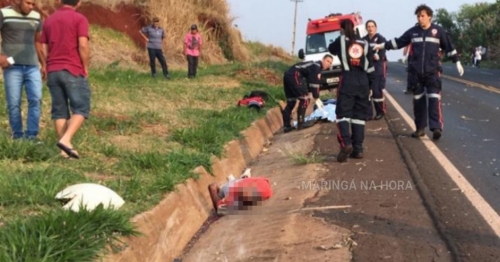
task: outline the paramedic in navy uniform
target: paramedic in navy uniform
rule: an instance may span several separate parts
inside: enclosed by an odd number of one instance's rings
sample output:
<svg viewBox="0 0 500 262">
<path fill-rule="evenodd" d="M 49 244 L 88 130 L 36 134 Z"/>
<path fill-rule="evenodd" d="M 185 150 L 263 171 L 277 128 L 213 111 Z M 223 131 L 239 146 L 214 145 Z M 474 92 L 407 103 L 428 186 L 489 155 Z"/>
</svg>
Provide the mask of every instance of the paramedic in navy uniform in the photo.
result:
<svg viewBox="0 0 500 262">
<path fill-rule="evenodd" d="M 372 96 L 372 100 L 374 104 L 376 114 L 374 118 L 375 120 L 379 120 L 383 118 L 386 113 L 386 109 L 385 100 L 383 93 L 383 89 L 385 88 L 386 68 L 386 58 L 385 51 L 383 49 L 373 55 L 373 64 L 375 69 L 374 78 L 371 84 Z M 368 33 L 363 39 L 367 41 L 372 49 L 376 44 L 385 43 L 386 41 L 385 37 L 377 33 L 377 23 L 373 20 L 368 20 L 365 25 Z M 368 120 L 371 120 L 373 117 L 373 112 L 371 104 L 368 111 Z"/>
<path fill-rule="evenodd" d="M 339 57 L 341 62 L 342 74 L 337 91 L 336 116 L 336 120 L 339 131 L 337 138 L 341 148 L 337 158 L 337 162 L 345 162 L 348 156 L 355 158 L 363 158 L 363 146 L 365 127 L 365 121 L 367 117 L 367 112 L 370 105 L 369 97 L 371 92 L 370 87 L 370 83 L 373 78 L 374 69 L 371 59 L 374 55 L 367 41 L 356 35 L 354 31 L 354 23 L 350 20 L 342 20 L 341 25 L 343 35 L 339 36 L 334 42 L 329 45 L 329 52 Z"/>
<path fill-rule="evenodd" d="M 403 48 L 411 43 L 413 51 L 412 60 L 408 61 L 410 86 L 413 93 L 413 105 L 415 120 L 416 131 L 410 136 L 417 138 L 424 136 L 427 125 L 427 114 L 428 114 L 430 130 L 433 132 L 433 139 L 438 140 L 441 136 L 443 129 L 443 123 L 441 103 L 441 80 L 439 72 L 440 68 L 440 61 L 439 50 L 442 49 L 444 54 L 451 58 L 461 76 L 463 75 L 464 70 L 458 58 L 457 53 L 446 31 L 438 25 L 431 23 L 433 12 L 431 8 L 425 5 L 419 5 L 415 12 L 419 25 L 411 28 L 400 37 L 375 46 L 373 50 L 386 50 Z M 427 106 L 427 97 L 429 101 Z"/>
</svg>

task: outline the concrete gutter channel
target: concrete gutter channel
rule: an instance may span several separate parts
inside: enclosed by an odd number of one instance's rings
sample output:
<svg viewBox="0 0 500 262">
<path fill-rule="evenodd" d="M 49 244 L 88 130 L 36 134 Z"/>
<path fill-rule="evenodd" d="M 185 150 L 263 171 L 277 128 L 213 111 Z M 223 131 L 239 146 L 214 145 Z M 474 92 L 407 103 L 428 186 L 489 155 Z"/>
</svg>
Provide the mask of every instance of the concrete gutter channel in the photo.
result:
<svg viewBox="0 0 500 262">
<path fill-rule="evenodd" d="M 244 170 L 260 153 L 265 145 L 282 126 L 282 120 L 280 108 L 276 107 L 268 111 L 264 118 L 254 121 L 249 128 L 241 132 L 244 138 L 228 142 L 225 147 L 225 158 L 221 159 L 213 157 L 212 162 L 213 175 L 209 174 L 203 167 L 197 167 L 194 171 L 200 175 L 198 180 L 190 179 L 183 184 L 177 186 L 175 191 L 167 194 L 159 204 L 150 210 L 135 216 L 132 221 L 143 236 L 124 239 L 128 247 L 119 253 L 106 256 L 102 261 L 136 261 L 140 262 L 167 261 L 172 261 L 181 254 L 192 238 L 205 223 L 213 211 L 211 200 L 207 189 L 209 184 L 213 182 L 221 183 L 225 181 L 228 174 L 241 174 Z"/>
<path fill-rule="evenodd" d="M 128 246 L 120 253 L 108 255 L 102 261 L 148 261 L 188 261 L 230 261 L 226 258 L 246 258 L 240 261 L 348 261 L 361 256 L 352 253 L 353 239 L 361 232 L 367 236 L 366 240 L 358 239 L 365 246 L 357 250 L 368 257 L 378 247 L 386 253 L 401 253 L 398 257 L 408 259 L 412 256 L 406 253 L 414 249 L 415 240 L 400 238 L 400 229 L 388 224 L 383 227 L 394 237 L 380 236 L 367 224 L 353 230 L 350 220 L 363 224 L 365 214 L 376 214 L 394 222 L 404 224 L 407 229 L 418 225 L 430 233 L 429 237 L 418 241 L 422 251 L 429 251 L 436 247 L 440 248 L 441 258 L 437 261 L 447 261 L 455 252 L 442 234 L 441 227 L 435 224 L 435 214 L 424 207 L 429 202 L 425 197 L 425 188 L 417 186 L 418 191 L 400 193 L 406 197 L 395 199 L 391 192 L 367 192 L 363 193 L 346 191 L 310 190 L 300 189 L 301 181 L 320 181 L 324 179 L 352 179 L 352 175 L 357 175 L 359 179 L 373 178 L 410 179 L 417 185 L 421 185 L 413 163 L 405 150 L 393 136 L 390 121 L 376 121 L 368 124 L 382 131 L 367 131 L 369 138 L 367 145 L 374 149 L 385 144 L 391 152 L 384 163 L 374 163 L 373 169 L 378 167 L 382 170 L 364 170 L 360 172 L 354 159 L 352 165 L 341 165 L 337 163 L 311 164 L 297 167 L 290 158 L 290 154 L 308 154 L 320 144 L 328 144 L 328 148 L 338 149 L 334 134 L 320 134 L 326 130 L 319 125 L 308 129 L 273 138 L 273 146 L 262 152 L 282 126 L 281 109 L 273 108 L 261 119 L 254 121 L 249 128 L 242 132 L 243 139 L 230 141 L 225 147 L 225 159 L 212 158 L 213 176 L 202 167 L 193 170 L 201 175 L 198 180 L 190 179 L 184 184 L 178 185 L 175 191 L 167 194 L 163 200 L 151 210 L 137 215 L 132 219 L 143 236 L 124 239 Z M 262 207 L 269 206 L 260 215 L 235 218 L 226 217 L 210 226 L 218 218 L 213 216 L 212 206 L 207 187 L 212 182 L 223 183 L 229 174 L 238 175 L 258 158 L 258 163 L 251 169 L 254 176 L 270 176 L 274 194 Z M 348 218 L 350 212 L 346 213 L 342 210 L 310 211 L 290 212 L 310 205 L 327 207 L 348 204 L 349 200 L 354 201 L 351 212 L 360 211 L 364 216 Z M 392 208 L 377 208 L 381 202 L 390 200 L 400 203 Z M 446 243 L 425 243 L 425 239 L 440 242 L 439 237 Z M 396 174 L 390 174 L 391 167 L 399 166 Z M 342 224 L 342 216 L 346 216 L 350 221 Z M 333 155 L 337 152 L 327 152 L 328 159 Z M 412 205 L 416 207 L 405 207 L 404 201 Z M 378 175 L 381 171 L 391 176 Z M 402 245 L 394 244 L 399 239 Z M 380 247 L 379 242 L 388 243 Z M 376 161 L 368 158 L 362 161 Z M 436 253 L 428 256 L 435 258 Z M 318 212 L 325 214 L 318 217 Z M 397 215 L 403 211 L 405 215 Z M 278 184 L 279 190 L 274 190 Z"/>
</svg>

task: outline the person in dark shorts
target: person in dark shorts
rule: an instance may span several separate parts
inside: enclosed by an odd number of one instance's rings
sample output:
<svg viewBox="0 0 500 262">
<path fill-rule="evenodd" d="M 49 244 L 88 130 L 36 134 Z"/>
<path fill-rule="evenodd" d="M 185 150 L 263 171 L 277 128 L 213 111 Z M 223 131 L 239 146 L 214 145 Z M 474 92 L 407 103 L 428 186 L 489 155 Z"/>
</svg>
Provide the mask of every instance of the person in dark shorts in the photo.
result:
<svg viewBox="0 0 500 262">
<path fill-rule="evenodd" d="M 84 122 L 89 117 L 91 93 L 88 82 L 89 60 L 89 24 L 87 19 L 81 14 L 75 11 L 81 4 L 81 0 L 61 0 L 62 6 L 45 21 L 40 41 L 43 45 L 45 51 L 47 67 L 47 83 L 50 90 L 52 101 L 52 118 L 55 123 L 55 128 L 59 139 L 57 146 L 62 150 L 61 154 L 65 157 L 79 158 L 78 152 L 73 148 L 72 139 Z"/>
</svg>

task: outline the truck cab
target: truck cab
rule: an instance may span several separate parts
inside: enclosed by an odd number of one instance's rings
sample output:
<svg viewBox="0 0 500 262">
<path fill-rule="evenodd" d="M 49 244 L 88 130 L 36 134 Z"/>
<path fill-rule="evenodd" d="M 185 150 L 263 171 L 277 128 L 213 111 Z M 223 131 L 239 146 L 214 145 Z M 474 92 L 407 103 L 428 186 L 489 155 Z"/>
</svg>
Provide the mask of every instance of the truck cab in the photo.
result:
<svg viewBox="0 0 500 262">
<path fill-rule="evenodd" d="M 354 23 L 356 32 L 360 37 L 364 37 L 367 33 L 361 15 L 358 13 L 354 14 L 330 14 L 324 18 L 313 20 L 309 20 L 306 32 L 306 48 L 298 51 L 299 58 L 305 61 L 317 61 L 322 59 L 324 55 L 329 54 L 328 47 L 335 39 L 341 35 L 340 21 L 349 19 Z M 329 70 L 323 71 L 321 75 L 321 89 L 332 89 L 337 87 L 339 83 L 341 72 L 341 64 L 339 58 L 335 55 L 332 66 Z"/>
</svg>

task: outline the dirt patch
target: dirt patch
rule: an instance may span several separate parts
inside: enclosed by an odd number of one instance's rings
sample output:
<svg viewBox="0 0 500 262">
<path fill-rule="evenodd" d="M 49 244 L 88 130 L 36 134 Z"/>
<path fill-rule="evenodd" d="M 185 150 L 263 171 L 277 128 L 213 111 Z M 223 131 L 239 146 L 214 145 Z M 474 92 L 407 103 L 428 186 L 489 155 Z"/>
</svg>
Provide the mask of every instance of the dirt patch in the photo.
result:
<svg viewBox="0 0 500 262">
<path fill-rule="evenodd" d="M 349 230 L 327 224 L 320 219 L 313 218 L 310 211 L 293 212 L 303 207 L 304 201 L 316 193 L 312 190 L 301 190 L 302 181 L 315 180 L 319 174 L 320 165 L 308 165 L 298 166 L 294 164 L 292 156 L 299 154 L 307 154 L 313 147 L 314 132 L 319 132 L 317 126 L 303 131 L 277 135 L 270 146 L 262 153 L 251 167 L 252 175 L 269 177 L 273 186 L 274 196 L 261 206 L 255 208 L 247 213 L 222 217 L 213 223 L 182 257 L 182 261 L 248 261 L 350 261 L 351 256 L 348 246 L 343 244 L 350 234 Z"/>
<path fill-rule="evenodd" d="M 146 124 L 142 126 L 142 133 L 146 135 L 153 135 L 159 137 L 166 137 L 170 134 L 169 129 L 166 125 L 160 124 Z"/>
<path fill-rule="evenodd" d="M 129 36 L 134 42 L 134 43 L 140 47 L 145 47 L 145 42 L 139 32 L 148 22 L 147 18 L 148 16 L 147 12 L 143 9 L 139 7 L 130 5 L 120 4 L 111 10 L 102 6 L 88 3 L 84 3 L 77 11 L 85 15 L 89 21 L 89 23 L 112 29 L 123 33 Z"/>
<path fill-rule="evenodd" d="M 281 85 L 282 83 L 282 79 L 274 72 L 268 69 L 251 69 L 253 70 L 243 69 L 245 70 L 241 70 L 237 71 L 237 77 L 241 78 L 244 80 L 260 80 L 264 82 L 268 83 L 271 85 Z"/>
</svg>

